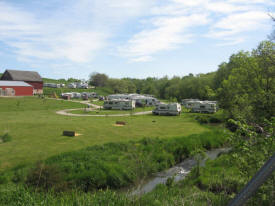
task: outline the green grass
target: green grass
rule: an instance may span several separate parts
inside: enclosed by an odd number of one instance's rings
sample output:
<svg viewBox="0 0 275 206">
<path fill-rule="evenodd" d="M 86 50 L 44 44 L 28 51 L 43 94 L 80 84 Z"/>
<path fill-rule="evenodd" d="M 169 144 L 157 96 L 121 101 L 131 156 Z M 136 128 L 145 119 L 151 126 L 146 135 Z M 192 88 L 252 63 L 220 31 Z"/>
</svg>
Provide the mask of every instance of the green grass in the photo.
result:
<svg viewBox="0 0 275 206">
<path fill-rule="evenodd" d="M 12 141 L 0 145 L 0 171 L 9 168 L 22 164 L 26 164 L 45 159 L 51 156 L 65 152 L 77 150 L 88 146 L 110 142 L 117 142 L 133 140 L 138 140 L 147 137 L 155 138 L 153 137 L 167 138 L 179 136 L 187 136 L 193 134 L 197 134 L 211 130 L 208 127 L 202 126 L 187 114 L 177 117 L 167 116 L 156 116 L 150 115 L 123 117 L 74 117 L 58 115 L 54 112 L 58 110 L 70 108 L 83 108 L 82 104 L 60 100 L 40 99 L 36 97 L 29 97 L 27 98 L 0 98 L 0 135 L 7 133 L 12 137 Z M 83 135 L 73 138 L 62 136 L 63 130 L 73 130 Z M 123 127 L 118 127 L 114 126 L 116 121 L 125 121 L 127 124 Z"/>
<path fill-rule="evenodd" d="M 25 183 L 29 186 L 39 187 L 39 189 L 45 190 L 54 189 L 60 191 L 77 188 L 83 191 L 93 191 L 99 189 L 107 189 L 105 188 L 120 189 L 132 185 L 140 180 L 149 177 L 154 173 L 166 169 L 183 160 L 199 149 L 210 149 L 222 146 L 227 139 L 227 135 L 221 130 L 217 130 L 192 135 L 167 139 L 151 138 L 147 138 L 137 141 L 131 141 L 120 143 L 108 143 L 101 145 L 97 145 L 74 151 L 60 154 L 49 158 L 44 161 L 31 166 L 30 170 L 26 167 L 17 167 L 13 169 L 9 179 L 17 183 Z M 7 176 L 7 173 L 4 173 L 2 176 Z"/>
<path fill-rule="evenodd" d="M 142 108 L 136 108 L 133 110 L 109 110 L 99 109 L 91 111 L 87 111 L 83 109 L 79 110 L 76 110 L 69 112 L 75 114 L 80 114 L 97 115 L 104 115 L 121 114 L 133 114 L 139 112 L 151 111 L 155 108 L 153 107 L 146 107 Z"/>
<path fill-rule="evenodd" d="M 103 106 L 104 102 L 105 101 L 101 101 L 100 100 L 96 101 L 91 101 L 91 103 L 99 106 Z"/>
</svg>

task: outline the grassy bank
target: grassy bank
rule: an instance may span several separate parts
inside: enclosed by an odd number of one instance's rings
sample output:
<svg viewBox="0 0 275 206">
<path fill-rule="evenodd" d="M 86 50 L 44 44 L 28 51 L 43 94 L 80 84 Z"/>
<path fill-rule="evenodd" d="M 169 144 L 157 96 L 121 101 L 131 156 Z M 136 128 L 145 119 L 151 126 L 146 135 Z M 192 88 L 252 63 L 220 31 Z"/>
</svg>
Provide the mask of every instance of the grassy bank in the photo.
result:
<svg viewBox="0 0 275 206">
<path fill-rule="evenodd" d="M 200 173 L 197 174 L 195 168 L 186 179 L 177 183 L 170 182 L 165 185 L 160 185 L 151 192 L 141 197 L 131 196 L 108 190 L 100 191 L 100 190 L 93 193 L 84 193 L 79 190 L 56 194 L 52 191 L 46 192 L 36 192 L 31 189 L 25 188 L 22 186 L 7 186 L 0 188 L 0 203 L 8 205 L 16 205 L 20 202 L 21 205 L 50 205 L 54 206 L 61 205 L 114 205 L 127 206 L 131 205 L 135 206 L 146 205 L 152 206 L 167 205 L 193 205 L 191 206 L 211 205 L 215 206 L 226 205 L 247 182 L 272 154 L 275 150 L 275 145 L 274 124 L 265 129 L 269 135 L 263 134 L 258 134 L 241 126 L 240 128 L 231 138 L 233 149 L 230 153 L 221 155 L 218 159 L 207 162 L 205 167 L 200 169 Z M 274 173 L 245 205 L 254 206 L 262 205 L 267 206 L 274 205 L 275 177 Z M 64 162 L 64 158 L 60 159 Z"/>
<path fill-rule="evenodd" d="M 22 206 L 24 201 L 35 202 L 44 197 L 49 201 L 47 204 L 60 204 L 62 194 L 55 191 L 68 191 L 64 194 L 64 202 L 72 201 L 71 197 L 67 196 L 69 191 L 77 189 L 75 198 L 79 200 L 86 197 L 86 201 L 95 203 L 99 200 L 109 202 L 102 195 L 110 195 L 117 200 L 119 204 L 123 203 L 123 205 L 132 201 L 124 195 L 119 196 L 111 191 L 97 192 L 98 196 L 94 194 L 90 196 L 81 192 L 96 191 L 107 188 L 118 189 L 132 185 L 140 180 L 149 176 L 156 172 L 166 169 L 188 157 L 197 149 L 209 149 L 219 147 L 226 142 L 227 137 L 222 130 L 215 130 L 215 131 L 203 133 L 198 135 L 194 134 L 187 137 L 181 137 L 166 139 L 144 139 L 136 142 L 132 141 L 125 143 L 110 143 L 99 146 L 93 146 L 77 151 L 66 153 L 51 157 L 44 161 L 37 164 L 32 167 L 18 167 L 1 174 L 1 182 L 6 184 L 5 190 L 3 184 L 0 189 L 0 194 L 5 195 L 0 197 L 0 203 L 11 201 L 12 203 L 18 196 L 22 196 Z M 9 181 L 22 186 L 7 186 Z M 12 190 L 14 195 L 9 194 Z M 49 193 L 42 194 L 48 190 Z M 29 188 L 23 186 L 29 185 Z M 47 197 L 43 195 L 48 194 Z"/>
</svg>

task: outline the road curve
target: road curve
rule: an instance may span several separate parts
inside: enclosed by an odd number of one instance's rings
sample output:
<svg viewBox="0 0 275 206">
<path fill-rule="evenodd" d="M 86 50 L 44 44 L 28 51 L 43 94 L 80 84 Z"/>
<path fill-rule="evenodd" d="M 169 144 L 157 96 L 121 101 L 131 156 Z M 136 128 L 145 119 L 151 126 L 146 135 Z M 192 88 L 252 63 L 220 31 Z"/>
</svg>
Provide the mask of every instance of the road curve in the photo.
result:
<svg viewBox="0 0 275 206">
<path fill-rule="evenodd" d="M 56 112 L 56 114 L 68 116 L 85 117 L 89 116 L 92 117 L 108 117 L 106 116 L 115 117 L 119 117 L 135 115 L 142 115 L 151 114 L 152 112 L 153 111 L 136 112 L 137 113 L 127 114 L 112 114 L 98 115 L 80 114 L 74 114 L 70 113 L 71 111 L 80 110 L 84 108 L 77 108 L 75 109 L 67 109 L 61 110 Z M 90 103 L 90 101 L 80 101 L 68 100 L 70 101 L 87 105 L 92 108 L 87 109 L 90 111 L 94 111 L 95 109 L 99 109 L 103 107 Z"/>
<path fill-rule="evenodd" d="M 153 111 L 138 112 L 131 114 L 113 114 L 97 115 L 81 114 L 74 114 L 70 113 L 71 111 L 80 110 L 84 108 L 78 108 L 76 109 L 68 109 L 57 111 L 56 114 L 68 116 L 85 117 L 89 116 L 92 117 L 119 117 L 135 115 L 142 115 L 151 114 L 152 112 Z M 90 111 L 94 111 L 92 108 Z"/>
</svg>

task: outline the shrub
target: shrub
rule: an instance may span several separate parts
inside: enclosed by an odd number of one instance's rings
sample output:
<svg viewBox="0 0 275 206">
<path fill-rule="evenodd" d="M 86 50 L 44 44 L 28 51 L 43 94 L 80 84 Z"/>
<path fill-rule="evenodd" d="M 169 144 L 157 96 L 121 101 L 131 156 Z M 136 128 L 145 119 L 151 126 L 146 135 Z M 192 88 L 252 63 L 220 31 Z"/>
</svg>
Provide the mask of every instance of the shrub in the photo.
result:
<svg viewBox="0 0 275 206">
<path fill-rule="evenodd" d="M 4 134 L 4 135 L 0 137 L 1 141 L 2 139 L 2 142 L 6 143 L 4 142 L 8 142 L 12 140 L 12 137 L 7 133 Z"/>
<path fill-rule="evenodd" d="M 226 126 L 231 132 L 235 132 L 238 128 L 238 125 L 236 124 L 234 120 L 230 119 L 226 122 Z"/>
<path fill-rule="evenodd" d="M 32 169 L 29 173 L 27 177 L 26 183 L 27 185 L 35 187 L 36 189 L 39 188 L 46 190 L 46 191 L 52 189 L 59 191 L 57 190 L 62 190 L 66 189 L 65 183 L 63 178 L 64 176 L 59 168 L 55 165 L 46 165 L 40 162 L 38 162 L 35 168 Z"/>
<path fill-rule="evenodd" d="M 196 116 L 196 120 L 201 124 L 205 124 L 209 123 L 209 117 L 205 115 L 198 115 L 200 116 Z"/>
</svg>

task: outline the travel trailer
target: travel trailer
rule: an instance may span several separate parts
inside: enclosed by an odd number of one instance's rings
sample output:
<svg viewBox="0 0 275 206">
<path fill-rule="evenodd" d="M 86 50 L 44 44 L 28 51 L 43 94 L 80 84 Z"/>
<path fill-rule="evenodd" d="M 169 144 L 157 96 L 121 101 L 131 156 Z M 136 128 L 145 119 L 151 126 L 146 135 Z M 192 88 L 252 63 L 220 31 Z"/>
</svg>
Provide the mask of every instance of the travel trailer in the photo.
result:
<svg viewBox="0 0 275 206">
<path fill-rule="evenodd" d="M 104 102 L 103 108 L 105 109 L 112 110 L 131 110 L 135 109 L 135 102 L 134 100 L 120 99 L 115 99 L 111 100 L 107 100 L 105 101 Z"/>
<path fill-rule="evenodd" d="M 136 106 L 154 106 L 160 103 L 157 99 L 150 95 L 131 94 L 130 94 L 114 94 L 107 96 L 108 101 L 109 100 L 118 99 L 123 99 L 134 100 L 136 102 Z"/>
<path fill-rule="evenodd" d="M 181 105 L 187 108 L 188 106 L 188 104 L 189 102 L 200 101 L 199 99 L 184 99 L 181 101 Z"/>
<path fill-rule="evenodd" d="M 70 83 L 66 86 L 69 88 L 76 88 L 76 84 L 74 83 Z"/>
<path fill-rule="evenodd" d="M 157 107 L 152 111 L 153 114 L 158 115 L 168 115 L 166 116 L 172 115 L 174 116 L 182 114 L 181 113 L 181 105 L 177 103 L 173 103 L 167 104 L 162 103 L 155 106 Z"/>
<path fill-rule="evenodd" d="M 189 104 L 188 106 L 191 110 L 191 112 L 206 113 L 215 113 L 217 110 L 217 103 L 214 101 L 193 101 L 195 102 L 191 102 L 187 103 Z"/>
</svg>

